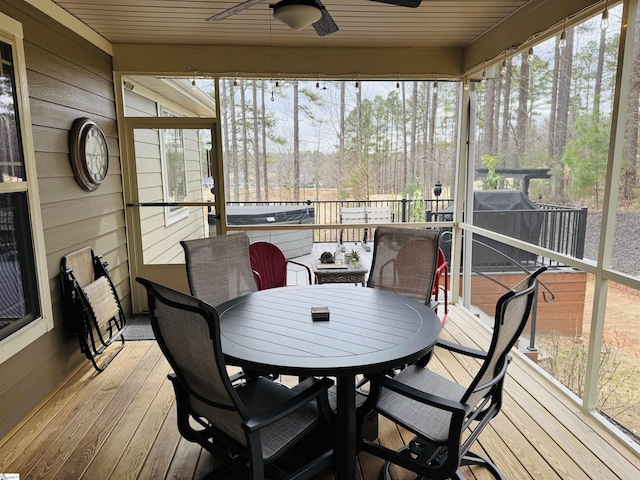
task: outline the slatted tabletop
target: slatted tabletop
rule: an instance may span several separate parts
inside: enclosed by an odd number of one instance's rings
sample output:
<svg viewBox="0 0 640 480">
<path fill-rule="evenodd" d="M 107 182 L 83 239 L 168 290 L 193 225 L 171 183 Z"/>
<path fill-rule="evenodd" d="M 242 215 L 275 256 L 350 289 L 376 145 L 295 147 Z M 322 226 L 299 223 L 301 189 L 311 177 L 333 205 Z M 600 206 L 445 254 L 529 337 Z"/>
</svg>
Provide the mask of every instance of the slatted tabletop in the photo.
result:
<svg viewBox="0 0 640 480">
<path fill-rule="evenodd" d="M 357 449 L 355 406 L 355 374 L 383 371 L 417 360 L 432 349 L 440 333 L 441 325 L 437 315 L 426 306 L 394 293 L 368 288 L 329 284 L 271 289 L 252 293 L 219 306 L 222 348 L 229 363 L 234 363 L 260 371 L 307 376 L 336 376 L 337 389 L 335 465 L 337 480 L 353 480 L 355 476 Z M 329 321 L 312 321 L 311 307 L 329 307 L 330 316 Z"/>
</svg>

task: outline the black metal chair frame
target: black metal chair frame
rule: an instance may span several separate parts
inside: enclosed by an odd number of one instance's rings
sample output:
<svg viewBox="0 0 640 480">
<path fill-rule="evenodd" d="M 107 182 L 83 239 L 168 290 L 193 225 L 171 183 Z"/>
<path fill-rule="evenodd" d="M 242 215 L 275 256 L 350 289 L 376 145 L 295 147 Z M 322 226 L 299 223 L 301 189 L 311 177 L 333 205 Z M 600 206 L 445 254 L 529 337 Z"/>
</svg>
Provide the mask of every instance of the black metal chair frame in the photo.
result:
<svg viewBox="0 0 640 480">
<path fill-rule="evenodd" d="M 437 346 L 458 354 L 484 360 L 481 367 L 459 402 L 431 394 L 417 389 L 381 374 L 366 375 L 371 384 L 369 397 L 365 406 L 374 408 L 383 387 L 410 399 L 452 413 L 447 440 L 442 442 L 429 441 L 410 425 L 402 425 L 417 436 L 407 445 L 396 452 L 366 439 L 362 440 L 362 450 L 373 455 L 383 458 L 386 462 L 381 474 L 381 478 L 390 479 L 389 469 L 391 462 L 430 479 L 464 478 L 459 468 L 463 466 L 478 465 L 486 467 L 496 479 L 505 479 L 498 468 L 487 458 L 469 450 L 488 423 L 499 413 L 502 402 L 503 383 L 511 357 L 505 352 L 504 357 L 497 362 L 495 371 L 490 381 L 483 384 L 478 384 L 489 367 L 490 361 L 497 353 L 497 344 L 505 311 L 509 303 L 518 297 L 527 296 L 526 305 L 522 319 L 509 343 L 512 347 L 524 328 L 537 294 L 537 276 L 547 268 L 541 267 L 513 288 L 501 296 L 496 305 L 495 325 L 490 349 L 486 352 L 465 347 L 442 340 L 438 341 Z M 470 405 L 466 403 L 473 393 L 487 390 L 478 405 Z"/>
<path fill-rule="evenodd" d="M 178 431 L 185 439 L 199 444 L 227 467 L 246 478 L 261 480 L 268 474 L 268 478 L 288 480 L 301 480 L 311 478 L 332 465 L 333 457 L 333 450 L 325 451 L 308 463 L 292 472 L 286 472 L 274 463 L 266 463 L 262 455 L 260 430 L 284 418 L 312 401 L 316 400 L 323 420 L 328 422 L 332 415 L 327 396 L 327 392 L 334 382 L 328 378 L 320 379 L 310 379 L 311 386 L 305 388 L 287 401 L 255 417 L 245 418 L 241 425 L 246 436 L 247 446 L 243 445 L 199 415 L 191 409 L 191 399 L 219 408 L 240 413 L 244 417 L 246 413 L 243 406 L 232 407 L 219 404 L 203 397 L 191 389 L 182 372 L 177 368 L 177 364 L 160 331 L 155 313 L 157 301 L 178 309 L 198 313 L 206 322 L 209 329 L 218 371 L 226 371 L 219 332 L 219 319 L 215 308 L 200 300 L 198 307 L 172 301 L 164 297 L 158 290 L 158 285 L 143 278 L 135 279 L 147 289 L 151 323 L 160 348 L 174 370 L 168 377 L 173 385 L 176 397 Z M 238 388 L 230 379 L 224 385 L 231 398 L 235 398 L 234 389 Z M 203 478 L 218 479 L 220 474 L 218 468 Z M 201 428 L 195 429 L 193 422 L 197 423 Z"/>
<path fill-rule="evenodd" d="M 91 362 L 96 370 L 102 372 L 120 352 L 124 348 L 125 340 L 123 332 L 127 322 L 113 282 L 108 272 L 108 263 L 101 260 L 103 256 L 94 254 L 90 249 L 94 272 L 94 282 L 102 277 L 106 278 L 117 306 L 118 311 L 116 315 L 108 320 L 106 324 L 101 325 L 83 288 L 79 283 L 72 269 L 68 265 L 66 256 L 61 259 L 61 286 L 66 312 L 72 320 L 74 332 L 78 338 L 81 351 Z M 102 356 L 110 345 L 119 339 L 120 345 L 107 356 L 103 358 Z"/>
</svg>

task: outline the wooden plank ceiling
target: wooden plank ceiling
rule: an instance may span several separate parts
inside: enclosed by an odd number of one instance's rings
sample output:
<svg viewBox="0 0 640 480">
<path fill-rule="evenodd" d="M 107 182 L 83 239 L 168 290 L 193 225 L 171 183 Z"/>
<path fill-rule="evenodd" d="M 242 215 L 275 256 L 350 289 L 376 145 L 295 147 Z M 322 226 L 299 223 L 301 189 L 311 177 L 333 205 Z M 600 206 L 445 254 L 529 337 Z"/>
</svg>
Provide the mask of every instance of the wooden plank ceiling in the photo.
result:
<svg viewBox="0 0 640 480">
<path fill-rule="evenodd" d="M 273 1 L 266 0 L 239 13 L 217 22 L 205 22 L 205 19 L 235 5 L 242 0 L 53 0 L 61 7 L 87 25 L 112 43 L 150 43 L 237 45 L 310 46 L 343 47 L 445 47 L 462 48 L 528 3 L 528 0 L 423 0 L 418 8 L 408 8 L 365 0 L 322 0 L 325 6 L 338 26 L 340 31 L 325 37 L 318 37 L 311 26 L 301 31 L 292 30 L 272 18 L 269 6 Z"/>
</svg>

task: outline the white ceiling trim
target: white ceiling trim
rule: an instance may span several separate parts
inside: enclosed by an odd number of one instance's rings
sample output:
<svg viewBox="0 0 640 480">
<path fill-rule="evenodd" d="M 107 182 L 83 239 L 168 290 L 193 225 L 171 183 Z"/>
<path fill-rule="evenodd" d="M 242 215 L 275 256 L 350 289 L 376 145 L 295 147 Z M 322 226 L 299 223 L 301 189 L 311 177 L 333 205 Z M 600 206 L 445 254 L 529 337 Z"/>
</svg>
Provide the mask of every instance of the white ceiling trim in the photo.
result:
<svg viewBox="0 0 640 480">
<path fill-rule="evenodd" d="M 113 56 L 113 48 L 111 43 L 92 29 L 62 8 L 50 0 L 24 0 L 28 3 L 73 31 L 108 54 Z"/>
</svg>

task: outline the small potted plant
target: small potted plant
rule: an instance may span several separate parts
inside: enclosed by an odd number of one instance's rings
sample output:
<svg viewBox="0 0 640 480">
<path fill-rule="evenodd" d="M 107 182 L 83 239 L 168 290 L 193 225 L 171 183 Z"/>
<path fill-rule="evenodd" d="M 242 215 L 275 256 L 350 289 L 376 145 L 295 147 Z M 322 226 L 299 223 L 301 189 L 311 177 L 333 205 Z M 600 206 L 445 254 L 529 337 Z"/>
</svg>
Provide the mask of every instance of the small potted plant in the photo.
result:
<svg viewBox="0 0 640 480">
<path fill-rule="evenodd" d="M 354 268 L 358 268 L 359 266 L 360 256 L 359 251 L 355 250 L 352 250 L 351 255 L 351 261 Z"/>
</svg>

